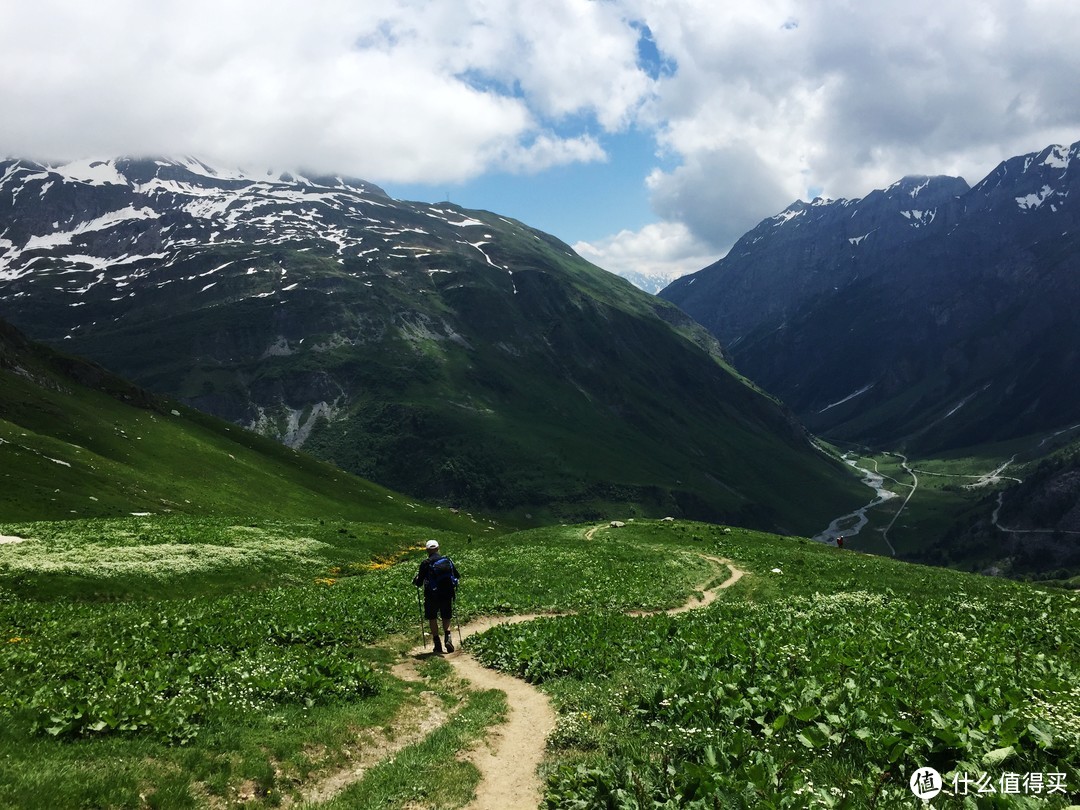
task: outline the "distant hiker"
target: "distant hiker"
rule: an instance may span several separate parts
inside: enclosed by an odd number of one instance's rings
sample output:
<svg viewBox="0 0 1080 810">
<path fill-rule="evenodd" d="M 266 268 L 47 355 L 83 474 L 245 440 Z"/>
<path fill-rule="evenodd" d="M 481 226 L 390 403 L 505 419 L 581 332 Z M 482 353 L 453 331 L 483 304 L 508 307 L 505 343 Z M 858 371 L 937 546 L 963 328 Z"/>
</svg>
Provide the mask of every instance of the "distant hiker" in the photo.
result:
<svg viewBox="0 0 1080 810">
<path fill-rule="evenodd" d="M 837 536 L 836 540 L 837 546 L 839 549 L 843 549 L 844 540 L 843 536 Z"/>
<path fill-rule="evenodd" d="M 438 541 L 428 540 L 425 545 L 429 557 L 420 563 L 419 570 L 413 581 L 414 586 L 424 588 L 423 613 L 428 622 L 434 641 L 434 653 L 439 654 L 445 652 L 454 652 L 451 633 L 451 622 L 456 589 L 460 576 L 452 560 L 448 557 L 440 553 Z M 444 641 L 440 641 L 438 630 L 438 618 L 441 614 L 445 633 Z"/>
</svg>

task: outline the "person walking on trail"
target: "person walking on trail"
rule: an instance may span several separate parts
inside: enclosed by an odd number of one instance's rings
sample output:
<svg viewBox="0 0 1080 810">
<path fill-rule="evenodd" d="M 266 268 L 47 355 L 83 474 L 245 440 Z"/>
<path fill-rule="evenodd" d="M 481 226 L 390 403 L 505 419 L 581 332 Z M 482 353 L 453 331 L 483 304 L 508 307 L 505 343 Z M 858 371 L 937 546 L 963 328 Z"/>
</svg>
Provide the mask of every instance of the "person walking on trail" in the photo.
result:
<svg viewBox="0 0 1080 810">
<path fill-rule="evenodd" d="M 426 546 L 428 557 L 420 563 L 419 570 L 413 581 L 414 586 L 424 588 L 423 610 L 434 639 L 434 653 L 439 654 L 446 652 L 454 652 L 451 631 L 451 622 L 456 589 L 460 576 L 452 560 L 440 552 L 438 541 L 428 539 Z M 442 642 L 438 632 L 438 616 L 441 616 L 445 633 Z"/>
</svg>

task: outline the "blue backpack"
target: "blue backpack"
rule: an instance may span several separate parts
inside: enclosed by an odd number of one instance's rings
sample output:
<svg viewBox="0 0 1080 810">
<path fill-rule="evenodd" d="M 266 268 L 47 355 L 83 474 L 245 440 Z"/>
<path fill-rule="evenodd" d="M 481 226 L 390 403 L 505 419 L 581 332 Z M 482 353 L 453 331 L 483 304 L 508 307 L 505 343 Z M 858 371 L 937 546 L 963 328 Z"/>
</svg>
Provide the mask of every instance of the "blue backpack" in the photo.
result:
<svg viewBox="0 0 1080 810">
<path fill-rule="evenodd" d="M 459 579 L 454 565 L 451 559 L 445 555 L 432 561 L 429 566 L 426 582 L 429 592 L 448 592 L 453 595 L 458 584 Z"/>
</svg>

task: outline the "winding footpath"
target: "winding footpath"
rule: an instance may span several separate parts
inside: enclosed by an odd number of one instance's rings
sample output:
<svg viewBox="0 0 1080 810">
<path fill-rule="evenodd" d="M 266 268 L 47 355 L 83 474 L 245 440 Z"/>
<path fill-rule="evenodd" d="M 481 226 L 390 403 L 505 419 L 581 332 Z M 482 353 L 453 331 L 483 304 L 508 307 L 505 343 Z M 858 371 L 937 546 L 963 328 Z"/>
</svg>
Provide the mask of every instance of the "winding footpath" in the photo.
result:
<svg viewBox="0 0 1080 810">
<path fill-rule="evenodd" d="M 443 656 L 469 688 L 476 690 L 499 690 L 505 694 L 508 709 L 506 721 L 490 728 L 485 738 L 462 757 L 475 766 L 481 775 L 474 799 L 467 805 L 467 810 L 503 810 L 507 808 L 540 806 L 544 791 L 538 772 L 545 750 L 547 737 L 556 724 L 556 714 L 546 694 L 518 678 L 484 667 L 471 655 L 459 650 Z M 418 702 L 407 705 L 388 729 L 368 729 L 355 740 L 349 763 L 304 785 L 295 796 L 283 800 L 283 806 L 320 804 L 329 800 L 363 778 L 373 768 L 396 755 L 405 748 L 419 743 L 454 716 L 443 708 L 433 692 L 422 691 Z M 746 574 L 725 558 L 698 554 L 718 567 L 726 566 L 731 575 L 715 588 L 697 590 L 682 606 L 660 611 L 630 611 L 629 615 L 644 616 L 662 613 L 672 615 L 708 606 L 717 599 L 720 591 L 735 584 Z M 547 613 L 479 618 L 460 627 L 460 641 L 499 625 L 525 622 L 545 616 L 568 615 Z M 426 644 L 412 648 L 404 659 L 390 669 L 397 678 L 414 683 L 424 682 L 416 664 L 432 654 Z M 583 537 L 592 540 L 598 530 L 612 528 L 605 523 L 586 530 Z"/>
<path fill-rule="evenodd" d="M 466 757 L 479 771 L 481 776 L 475 799 L 467 805 L 467 810 L 504 810 L 511 807 L 539 807 L 543 797 L 543 787 L 538 774 L 548 735 L 555 725 L 556 715 L 548 697 L 538 689 L 515 677 L 484 667 L 470 654 L 459 651 L 444 656 L 458 675 L 467 680 L 477 689 L 496 689 L 505 692 L 509 710 L 506 722 L 490 731 L 485 741 Z M 690 598 L 684 605 L 664 611 L 634 612 L 630 615 L 649 615 L 653 613 L 677 614 L 709 605 L 717 598 L 719 591 L 735 584 L 745 573 L 723 558 L 700 555 L 717 565 L 728 566 L 731 576 L 718 586 Z M 525 622 L 547 614 L 527 614 L 508 617 L 483 617 L 460 628 L 462 640 L 501 624 Z M 409 655 L 416 658 L 430 654 L 426 647 L 415 647 Z M 589 529 L 584 535 L 589 540 L 606 524 Z"/>
</svg>

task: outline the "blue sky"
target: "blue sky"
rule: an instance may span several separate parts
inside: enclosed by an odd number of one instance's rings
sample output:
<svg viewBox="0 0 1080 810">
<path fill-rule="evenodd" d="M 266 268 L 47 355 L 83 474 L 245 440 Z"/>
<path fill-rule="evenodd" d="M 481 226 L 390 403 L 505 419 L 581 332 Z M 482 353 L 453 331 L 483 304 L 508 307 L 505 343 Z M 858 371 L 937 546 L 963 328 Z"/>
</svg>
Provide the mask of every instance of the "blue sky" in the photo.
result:
<svg viewBox="0 0 1080 810">
<path fill-rule="evenodd" d="M 550 233 L 569 243 L 600 238 L 623 229 L 638 230 L 653 219 L 645 180 L 650 170 L 657 165 L 671 165 L 671 160 L 660 160 L 656 155 L 656 145 L 650 133 L 631 130 L 598 138 L 606 154 L 604 159 L 583 164 L 558 166 L 536 174 L 523 174 L 497 170 L 466 182 L 434 184 L 426 183 L 386 183 L 383 187 L 395 198 L 431 201 L 447 199 L 464 207 L 489 210 L 521 220 L 531 226 Z"/>
<path fill-rule="evenodd" d="M 548 123 L 565 138 L 584 128 L 597 140 L 604 153 L 603 159 L 570 166 L 556 166 L 535 175 L 495 171 L 466 182 L 436 184 L 426 183 L 389 184 L 384 187 L 393 197 L 428 201 L 446 199 L 468 208 L 486 209 L 510 216 L 571 243 L 600 239 L 624 229 L 639 230 L 653 219 L 645 178 L 654 167 L 674 168 L 674 160 L 659 151 L 653 131 L 633 125 L 608 134 L 588 115 L 580 120 Z M 675 61 L 661 53 L 647 24 L 641 20 L 628 20 L 628 25 L 637 35 L 636 48 L 637 66 L 653 81 L 677 72 Z M 478 82 L 526 101 L 521 86 L 508 87 L 482 80 Z"/>
<path fill-rule="evenodd" d="M 609 271 L 668 279 L 715 261 L 747 230 L 801 197 L 861 197 L 908 174 L 952 174 L 976 182 L 1004 158 L 1080 140 L 1080 4 L 1072 0 L 907 0 L 903 3 L 836 0 L 337 0 L 302 5 L 288 0 L 95 0 L 39 0 L 0 7 L 0 155 L 52 161 L 125 155 L 193 155 L 209 163 L 251 169 L 305 170 L 362 177 L 399 196 L 492 210 L 551 232 Z"/>
</svg>

